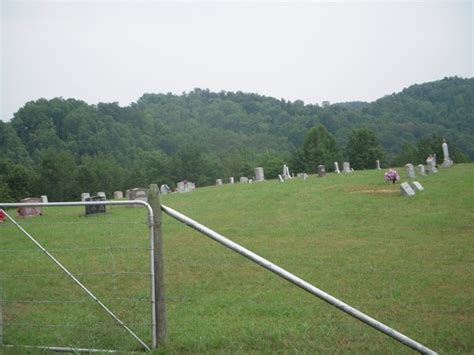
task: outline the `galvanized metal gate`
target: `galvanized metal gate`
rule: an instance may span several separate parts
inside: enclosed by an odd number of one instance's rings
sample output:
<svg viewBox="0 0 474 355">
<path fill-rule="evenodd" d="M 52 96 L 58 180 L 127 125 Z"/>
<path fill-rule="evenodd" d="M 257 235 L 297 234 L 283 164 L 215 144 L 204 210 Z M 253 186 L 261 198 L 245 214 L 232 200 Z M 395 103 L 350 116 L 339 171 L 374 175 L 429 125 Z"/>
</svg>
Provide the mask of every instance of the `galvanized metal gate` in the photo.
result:
<svg viewBox="0 0 474 355">
<path fill-rule="evenodd" d="M 146 202 L 139 200 L 131 201 L 108 201 L 86 202 L 60 202 L 38 203 L 0 203 L 0 211 L 3 211 L 8 220 L 39 249 L 63 272 L 78 286 L 109 316 L 146 350 L 150 350 L 156 348 L 158 343 L 157 334 L 156 290 L 156 268 L 155 262 L 156 258 L 155 241 L 155 236 L 156 224 L 154 218 L 155 214 L 152 207 Z M 3 208 L 38 207 L 46 208 L 49 207 L 66 207 L 68 206 L 142 206 L 146 208 L 149 233 L 150 263 L 150 292 L 151 314 L 151 325 L 152 343 L 150 346 L 138 336 L 88 288 L 75 276 L 54 256 L 47 250 L 27 231 L 14 220 Z M 100 351 L 109 351 L 104 349 L 69 348 L 58 346 L 53 347 L 39 346 L 37 348 L 56 351 L 79 351 L 83 352 Z M 0 344 L 4 346 L 10 346 L 7 344 Z"/>
</svg>

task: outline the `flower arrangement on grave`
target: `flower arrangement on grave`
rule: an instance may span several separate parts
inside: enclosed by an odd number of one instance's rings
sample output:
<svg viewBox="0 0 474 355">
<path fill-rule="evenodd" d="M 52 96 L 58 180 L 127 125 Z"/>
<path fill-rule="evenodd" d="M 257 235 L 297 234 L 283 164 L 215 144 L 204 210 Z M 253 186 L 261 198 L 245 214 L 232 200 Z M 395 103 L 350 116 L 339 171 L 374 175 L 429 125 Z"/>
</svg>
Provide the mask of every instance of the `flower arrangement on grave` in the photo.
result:
<svg viewBox="0 0 474 355">
<path fill-rule="evenodd" d="M 384 175 L 384 180 L 387 182 L 392 182 L 393 184 L 400 179 L 399 175 L 396 170 L 392 169 L 389 169 Z"/>
</svg>

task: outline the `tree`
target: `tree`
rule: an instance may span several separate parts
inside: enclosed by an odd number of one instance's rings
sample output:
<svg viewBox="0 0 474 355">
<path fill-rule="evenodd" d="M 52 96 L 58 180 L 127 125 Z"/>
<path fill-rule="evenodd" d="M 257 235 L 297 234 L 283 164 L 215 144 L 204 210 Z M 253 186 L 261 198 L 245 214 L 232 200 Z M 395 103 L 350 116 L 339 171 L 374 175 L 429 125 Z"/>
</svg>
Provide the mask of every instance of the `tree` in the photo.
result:
<svg viewBox="0 0 474 355">
<path fill-rule="evenodd" d="M 37 170 L 39 174 L 39 182 L 38 186 L 41 193 L 46 194 L 51 201 L 59 201 L 76 200 L 79 198 L 76 186 L 76 174 L 77 170 L 74 156 L 69 151 L 61 151 L 59 152 L 49 149 L 39 152 L 38 166 Z"/>
<path fill-rule="evenodd" d="M 327 171 L 333 166 L 334 161 L 339 161 L 340 155 L 334 136 L 330 133 L 327 130 L 324 126 L 320 125 L 310 129 L 306 135 L 303 144 L 302 155 L 306 172 L 316 172 L 317 166 L 321 164 L 326 166 Z"/>
<path fill-rule="evenodd" d="M 367 128 L 360 128 L 358 129 L 354 129 L 351 133 L 347 145 L 347 156 L 351 164 L 354 169 L 361 169 L 376 168 L 376 160 L 383 160 L 385 153 L 373 131 Z"/>
</svg>

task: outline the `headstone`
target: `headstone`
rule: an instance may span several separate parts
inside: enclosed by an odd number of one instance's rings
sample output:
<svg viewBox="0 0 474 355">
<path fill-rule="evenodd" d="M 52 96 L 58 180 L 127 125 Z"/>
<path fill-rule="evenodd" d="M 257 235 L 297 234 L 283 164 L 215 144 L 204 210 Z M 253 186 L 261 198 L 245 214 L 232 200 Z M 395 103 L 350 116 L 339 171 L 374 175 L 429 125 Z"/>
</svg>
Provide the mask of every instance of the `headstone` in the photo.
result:
<svg viewBox="0 0 474 355">
<path fill-rule="evenodd" d="M 419 164 L 418 167 L 418 174 L 421 176 L 426 176 L 425 166 L 423 164 Z"/>
<path fill-rule="evenodd" d="M 230 179 L 230 184 L 234 184 L 234 177 L 230 177 L 230 178 L 229 181 Z"/>
<path fill-rule="evenodd" d="M 406 171 L 407 177 L 411 178 L 415 178 L 415 174 L 413 165 L 409 163 L 405 165 L 406 169 Z"/>
<path fill-rule="evenodd" d="M 148 202 L 147 197 L 148 193 L 148 189 L 144 188 L 134 188 L 129 191 L 129 200 L 141 200 L 147 202 Z M 138 207 L 140 207 L 137 205 L 132 205 Z"/>
<path fill-rule="evenodd" d="M 449 154 L 448 146 L 445 140 L 443 140 L 442 148 L 443 150 L 444 160 L 442 166 L 443 167 L 447 168 L 452 166 L 453 165 L 453 161 L 450 159 Z"/>
<path fill-rule="evenodd" d="M 248 184 L 250 184 L 254 181 L 252 179 L 248 179 Z"/>
<path fill-rule="evenodd" d="M 171 192 L 171 191 L 170 187 L 166 184 L 162 184 L 160 188 L 160 192 L 162 195 L 166 195 Z"/>
<path fill-rule="evenodd" d="M 306 180 L 308 178 L 308 174 L 306 173 L 304 173 L 303 176 L 303 180 Z"/>
<path fill-rule="evenodd" d="M 404 196 L 414 196 L 415 194 L 415 192 L 410 185 L 406 182 L 405 182 L 400 185 L 401 194 Z"/>
<path fill-rule="evenodd" d="M 256 168 L 255 169 L 255 180 L 258 181 L 264 181 L 264 171 L 262 167 L 258 167 Z"/>
<path fill-rule="evenodd" d="M 326 174 L 325 166 L 323 165 L 318 165 L 317 169 L 318 173 L 319 178 L 320 177 L 324 177 Z"/>
<path fill-rule="evenodd" d="M 42 214 L 42 208 L 40 207 L 21 207 L 17 209 L 19 216 L 24 217 L 28 217 L 41 216 Z M 42 198 L 26 198 L 19 201 L 22 203 L 43 203 L 43 202 Z"/>
<path fill-rule="evenodd" d="M 427 171 L 430 175 L 430 173 L 435 173 L 437 172 L 436 163 L 436 159 L 434 155 L 430 154 L 426 160 L 427 166 Z"/>
<path fill-rule="evenodd" d="M 247 184 L 248 182 L 248 178 L 246 177 L 240 177 L 240 183 L 244 183 Z"/>
<path fill-rule="evenodd" d="M 279 181 L 283 183 L 284 181 L 284 180 L 281 174 L 279 174 L 278 177 L 279 177 Z"/>
<path fill-rule="evenodd" d="M 115 191 L 114 194 L 114 199 L 123 199 L 123 192 L 121 191 Z"/>
<path fill-rule="evenodd" d="M 126 200 L 130 200 L 130 191 L 128 188 L 125 193 L 125 198 Z"/>
<path fill-rule="evenodd" d="M 381 170 L 380 161 L 381 160 L 376 160 L 376 168 L 377 170 Z"/>
<path fill-rule="evenodd" d="M 341 173 L 339 169 L 338 162 L 334 162 L 334 165 L 335 173 L 339 174 Z"/>
<path fill-rule="evenodd" d="M 222 185 L 222 179 L 216 179 L 216 185 Z"/>
<path fill-rule="evenodd" d="M 42 201 L 42 203 L 48 203 L 48 197 L 46 195 L 42 195 L 41 197 Z"/>
<path fill-rule="evenodd" d="M 97 196 L 100 196 L 105 198 L 106 200 L 106 196 L 105 192 L 97 192 Z"/>
<path fill-rule="evenodd" d="M 195 183 L 191 182 L 186 181 L 188 180 L 184 180 L 182 181 L 177 183 L 177 191 L 181 193 L 182 192 L 189 192 L 195 189 Z"/>
<path fill-rule="evenodd" d="M 343 171 L 344 173 L 348 173 L 352 172 L 350 167 L 350 163 L 348 162 L 343 162 Z"/>
<path fill-rule="evenodd" d="M 283 172 L 282 176 L 286 181 L 286 179 L 290 179 L 293 177 L 290 174 L 288 166 L 285 163 L 283 167 Z"/>
<path fill-rule="evenodd" d="M 106 205 L 86 205 L 85 208 L 85 215 L 88 216 L 93 214 L 102 213 L 106 213 Z M 106 200 L 105 196 L 97 196 L 99 195 L 91 197 L 86 198 L 86 202 L 93 201 L 104 201 Z"/>
<path fill-rule="evenodd" d="M 423 191 L 424 189 L 422 185 L 417 181 L 415 181 L 411 183 L 412 188 L 415 190 L 419 191 Z"/>
<path fill-rule="evenodd" d="M 90 198 L 90 193 L 82 193 L 81 196 L 81 201 L 84 201 L 82 202 L 86 201 L 86 198 Z"/>
</svg>

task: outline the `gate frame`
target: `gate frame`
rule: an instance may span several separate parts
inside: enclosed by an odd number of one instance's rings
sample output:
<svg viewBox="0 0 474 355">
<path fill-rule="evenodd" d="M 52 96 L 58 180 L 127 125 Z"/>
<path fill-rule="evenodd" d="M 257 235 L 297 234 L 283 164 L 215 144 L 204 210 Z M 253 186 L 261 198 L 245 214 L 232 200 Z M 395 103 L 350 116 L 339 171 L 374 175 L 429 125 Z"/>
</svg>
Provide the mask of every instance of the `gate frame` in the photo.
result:
<svg viewBox="0 0 474 355">
<path fill-rule="evenodd" d="M 156 241 L 155 235 L 158 234 L 161 240 L 161 215 L 159 193 L 158 186 L 154 184 L 150 186 L 150 190 L 148 197 L 158 201 L 157 205 L 155 201 L 153 208 L 147 201 L 137 200 L 107 201 L 50 202 L 44 203 L 0 203 L 0 209 L 24 207 L 61 207 L 84 206 L 109 205 L 112 206 L 125 206 L 136 205 L 146 207 L 148 216 L 147 224 L 149 229 L 150 249 L 150 272 L 151 278 L 150 282 L 151 292 L 152 344 L 151 349 L 147 347 L 147 350 L 157 349 L 157 342 L 163 343 L 166 339 L 166 320 L 164 314 L 164 284 L 163 279 L 159 280 L 156 279 L 157 274 L 163 276 L 162 262 L 160 266 L 160 272 L 156 273 L 156 260 L 163 260 L 162 253 L 162 244 L 158 250 L 155 249 Z M 49 347 L 42 347 L 40 348 L 53 350 L 64 349 L 70 349 L 72 348 Z M 81 351 L 105 351 L 98 349 L 75 349 Z M 161 287 L 158 291 L 161 295 L 161 301 L 157 299 L 157 287 Z M 58 263 L 43 247 L 43 251 L 58 264 Z M 163 313 L 162 317 L 157 315 L 157 308 Z M 121 326 L 120 320 L 114 316 Z M 17 223 L 10 217 L 13 224 Z M 63 266 L 59 264 L 62 269 L 67 271 Z M 75 278 L 69 272 L 68 276 Z M 160 302 L 160 307 L 156 307 L 158 302 Z M 157 325 L 158 321 L 165 323 Z M 33 237 L 27 235 L 30 239 Z M 5 346 L 1 343 L 0 346 Z"/>
</svg>

